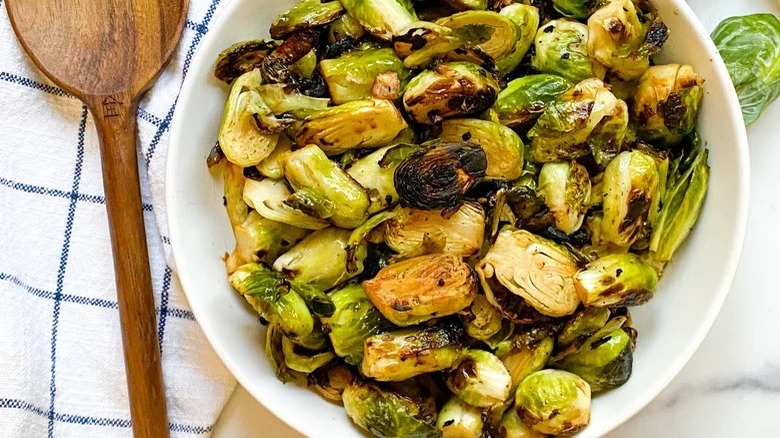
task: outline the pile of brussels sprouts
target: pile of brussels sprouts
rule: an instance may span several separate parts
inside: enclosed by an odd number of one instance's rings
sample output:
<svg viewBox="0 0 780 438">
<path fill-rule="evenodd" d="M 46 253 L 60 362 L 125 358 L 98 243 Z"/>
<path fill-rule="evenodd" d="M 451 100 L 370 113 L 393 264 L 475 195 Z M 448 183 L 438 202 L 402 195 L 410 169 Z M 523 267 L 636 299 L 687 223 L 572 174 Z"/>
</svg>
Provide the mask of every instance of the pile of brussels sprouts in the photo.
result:
<svg viewBox="0 0 780 438">
<path fill-rule="evenodd" d="M 217 144 L 206 161 L 223 170 L 225 203 L 237 245 L 226 261 L 230 284 L 254 307 L 267 327 L 265 349 L 279 380 L 304 382 L 327 399 L 342 404 L 354 423 L 380 437 L 499 436 L 509 438 L 572 434 L 589 424 L 591 396 L 618 387 L 630 378 L 636 336 L 627 307 L 650 301 L 663 270 L 697 221 L 708 184 L 707 154 L 694 130 L 704 82 L 688 65 L 651 65 L 668 32 L 653 6 L 645 0 L 426 1 L 394 0 L 305 0 L 273 21 L 270 40 L 241 41 L 225 50 L 216 61 L 215 76 L 231 85 Z"/>
</svg>

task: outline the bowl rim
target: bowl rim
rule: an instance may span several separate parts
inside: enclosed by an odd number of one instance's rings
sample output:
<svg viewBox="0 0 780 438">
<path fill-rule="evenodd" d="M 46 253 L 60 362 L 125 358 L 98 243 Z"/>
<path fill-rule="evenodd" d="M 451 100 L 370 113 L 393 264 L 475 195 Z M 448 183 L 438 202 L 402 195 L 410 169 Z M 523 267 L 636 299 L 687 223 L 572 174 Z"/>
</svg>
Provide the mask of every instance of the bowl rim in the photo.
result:
<svg viewBox="0 0 780 438">
<path fill-rule="evenodd" d="M 735 126 L 737 156 L 738 160 L 735 167 L 741 170 L 737 190 L 736 220 L 734 244 L 723 268 L 719 285 L 713 296 L 709 311 L 705 315 L 695 332 L 691 333 L 685 346 L 654 382 L 638 397 L 631 399 L 624 414 L 603 431 L 604 436 L 634 416 L 661 393 L 679 373 L 698 349 L 714 323 L 731 288 L 744 245 L 749 209 L 750 167 L 747 132 L 742 117 L 739 101 L 734 87 L 728 87 L 725 94 L 726 100 L 722 106 L 729 112 L 728 118 Z M 171 120 L 169 143 L 166 160 L 165 192 L 166 216 L 174 266 L 188 256 L 176 250 L 182 235 L 175 219 L 179 214 L 173 186 L 169 178 L 176 170 L 177 164 L 168 157 L 177 155 L 183 146 L 181 138 L 185 125 L 182 119 L 182 108 L 187 106 L 198 82 L 196 75 L 186 75 L 177 99 L 177 107 Z M 246 390 L 273 415 L 301 434 L 306 435 L 310 430 L 302 425 L 299 418 L 284 410 L 276 408 L 270 397 L 259 391 L 237 364 L 219 339 L 218 333 L 199 323 L 205 336 L 214 350 L 231 373 Z M 685 0 L 668 0 L 691 28 L 696 35 L 710 35 Z M 716 76 L 723 78 L 730 78 L 728 71 L 711 38 L 707 37 L 701 41 L 713 64 Z M 177 274 L 196 321 L 208 314 L 208 309 L 201 307 L 197 300 L 191 301 L 187 292 L 193 286 L 190 280 Z M 211 28 L 218 28 L 224 18 L 232 15 L 234 10 L 241 7 L 242 0 L 229 0 L 216 12 Z M 193 57 L 191 70 L 196 71 L 201 64 L 212 62 L 201 55 L 211 39 L 208 33 Z"/>
</svg>

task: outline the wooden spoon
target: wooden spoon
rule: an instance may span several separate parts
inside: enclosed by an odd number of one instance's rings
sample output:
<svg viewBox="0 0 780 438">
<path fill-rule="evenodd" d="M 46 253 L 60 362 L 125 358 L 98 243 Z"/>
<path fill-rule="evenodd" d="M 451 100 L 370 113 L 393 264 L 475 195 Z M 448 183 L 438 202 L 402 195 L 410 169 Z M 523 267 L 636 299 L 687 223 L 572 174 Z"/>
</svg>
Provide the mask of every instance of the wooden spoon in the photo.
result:
<svg viewBox="0 0 780 438">
<path fill-rule="evenodd" d="M 6 6 L 16 35 L 37 66 L 54 82 L 83 101 L 89 108 L 94 118 L 100 141 L 105 195 L 113 249 L 119 312 L 121 322 L 130 406 L 135 437 L 165 437 L 169 435 L 159 349 L 156 333 L 156 317 L 144 226 L 136 150 L 136 110 L 139 99 L 159 75 L 175 49 L 185 22 L 188 0 L 6 0 Z"/>
</svg>

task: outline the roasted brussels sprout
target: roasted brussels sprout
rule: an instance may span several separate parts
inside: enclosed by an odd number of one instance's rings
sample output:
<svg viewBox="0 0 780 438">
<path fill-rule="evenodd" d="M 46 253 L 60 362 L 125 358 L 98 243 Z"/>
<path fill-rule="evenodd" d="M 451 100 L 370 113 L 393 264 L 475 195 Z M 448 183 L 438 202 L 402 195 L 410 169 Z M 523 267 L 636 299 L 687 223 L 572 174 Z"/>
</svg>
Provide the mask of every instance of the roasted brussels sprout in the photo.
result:
<svg viewBox="0 0 780 438">
<path fill-rule="evenodd" d="M 637 5 L 650 5 L 645 1 L 636 3 L 632 0 L 609 0 L 606 4 L 598 9 L 588 20 L 588 29 L 589 33 L 588 50 L 591 56 L 603 65 L 607 67 L 612 77 L 624 81 L 630 81 L 638 78 L 650 67 L 650 57 L 660 50 L 668 35 L 666 26 L 662 22 L 654 10 L 648 12 L 647 16 L 639 10 Z"/>
<path fill-rule="evenodd" d="M 293 87 L 283 84 L 265 84 L 256 88 L 265 103 L 273 114 L 278 114 L 291 113 L 296 114 L 300 113 L 304 114 L 313 111 L 325 109 L 329 106 L 330 99 L 312 97 L 302 94 Z"/>
<path fill-rule="evenodd" d="M 647 221 L 657 214 L 660 196 L 658 192 L 659 178 L 656 164 L 652 157 L 641 151 L 635 150 L 630 152 L 626 151 L 621 153 L 609 163 L 604 172 L 603 182 L 604 186 L 603 213 L 601 232 L 601 238 L 606 241 L 625 248 L 630 247 L 637 239 Z"/>
<path fill-rule="evenodd" d="M 590 78 L 604 79 L 606 72 L 606 68 L 589 55 L 587 50 L 588 36 L 588 27 L 584 24 L 569 19 L 557 19 L 549 22 L 539 28 L 535 40 L 535 52 L 531 61 L 533 67 L 542 72 L 559 75 L 575 83 Z"/>
<path fill-rule="evenodd" d="M 331 293 L 330 297 L 336 308 L 335 312 L 327 321 L 326 325 L 329 329 L 329 336 L 335 353 L 351 365 L 359 364 L 363 356 L 364 341 L 370 336 L 391 330 L 392 326 L 382 315 L 371 302 L 360 284 L 353 284 Z"/>
<path fill-rule="evenodd" d="M 219 133 L 219 144 L 226 158 L 231 162 L 242 167 L 254 166 L 259 163 L 269 155 L 275 147 L 279 138 L 278 133 L 270 134 L 261 132 L 255 116 L 257 112 L 266 109 L 261 97 L 255 88 L 262 84 L 262 78 L 259 70 L 253 70 L 241 76 L 234 81 L 224 111 Z"/>
<path fill-rule="evenodd" d="M 428 125 L 437 124 L 443 119 L 480 113 L 488 108 L 493 104 L 499 90 L 498 82 L 484 69 L 475 64 L 467 62 L 438 63 L 432 70 L 425 70 L 413 78 L 407 86 L 403 96 L 404 107 L 408 114 L 419 123 Z"/>
<path fill-rule="evenodd" d="M 308 386 L 328 400 L 334 402 L 341 404 L 343 391 L 348 385 L 354 381 L 355 375 L 349 367 L 339 362 L 333 361 L 328 364 L 317 369 L 307 376 Z"/>
<path fill-rule="evenodd" d="M 371 214 L 385 209 L 397 203 L 399 198 L 394 185 L 394 172 L 399 163 L 382 163 L 384 156 L 394 147 L 388 146 L 377 150 L 366 156 L 359 159 L 351 164 L 346 170 L 349 175 L 363 187 L 366 189 L 371 203 L 368 212 Z"/>
<path fill-rule="evenodd" d="M 276 44 L 272 41 L 258 40 L 250 40 L 236 43 L 232 45 L 219 54 L 214 69 L 214 76 L 218 79 L 230 83 L 241 75 L 250 72 L 256 68 L 260 67 L 262 60 L 272 52 L 276 48 Z"/>
<path fill-rule="evenodd" d="M 466 332 L 470 337 L 480 340 L 488 340 L 493 336 L 500 332 L 503 327 L 502 317 L 500 313 L 487 299 L 484 295 L 477 294 L 474 298 L 469 310 L 465 325 Z"/>
<path fill-rule="evenodd" d="M 583 81 L 559 96 L 548 105 L 528 134 L 531 141 L 532 154 L 535 161 L 540 162 L 563 161 L 581 157 L 593 152 L 594 157 L 599 164 L 606 165 L 621 148 L 627 133 L 628 111 L 626 103 L 618 99 L 609 91 L 608 86 L 598 79 L 591 78 Z"/>
<path fill-rule="evenodd" d="M 580 228 L 584 220 L 591 191 L 591 182 L 587 171 L 584 166 L 575 161 L 565 162 L 545 163 L 540 171 L 537 192 L 555 218 L 555 227 L 567 234 L 571 234 Z"/>
<path fill-rule="evenodd" d="M 488 0 L 444 0 L 444 3 L 448 6 L 458 11 L 479 10 L 484 10 L 488 8 Z"/>
<path fill-rule="evenodd" d="M 456 50 L 465 50 L 464 47 L 471 46 L 487 41 L 493 32 L 486 24 L 475 24 L 456 29 L 452 29 L 448 27 L 430 22 L 419 21 L 413 23 L 393 38 L 393 47 L 397 54 L 404 59 L 403 64 L 409 68 L 419 68 L 428 65 L 432 60 L 452 58 Z"/>
<path fill-rule="evenodd" d="M 553 435 L 567 435 L 575 433 L 585 427 L 590 422 L 591 391 L 588 383 L 576 375 L 568 372 L 556 370 L 543 370 L 532 374 L 524 379 L 518 388 L 515 399 L 517 413 L 523 422 L 538 432 Z"/>
<path fill-rule="evenodd" d="M 275 39 L 283 39 L 296 31 L 318 27 L 326 25 L 334 21 L 344 13 L 344 9 L 338 1 L 330 1 L 323 3 L 318 0 L 303 0 L 292 8 L 286 12 L 277 17 L 271 25 L 270 32 L 271 37 Z"/>
<path fill-rule="evenodd" d="M 564 348 L 572 344 L 581 339 L 586 338 L 593 334 L 604 326 L 609 320 L 611 313 L 609 309 L 601 307 L 584 307 L 579 310 L 566 322 L 558 335 L 556 340 L 557 344 L 560 348 Z"/>
<path fill-rule="evenodd" d="M 244 200 L 244 188 L 246 179 L 243 174 L 243 170 L 240 166 L 227 162 L 223 170 L 223 179 L 224 201 L 230 223 L 234 227 L 243 223 L 248 218 L 248 207 Z"/>
<path fill-rule="evenodd" d="M 394 184 L 400 199 L 401 206 L 425 210 L 441 209 L 454 210 L 460 206 L 467 191 L 484 177 L 487 165 L 486 154 L 480 147 L 467 143 L 443 143 L 432 149 L 418 151 L 405 158 L 395 170 Z"/>
<path fill-rule="evenodd" d="M 346 248 L 352 231 L 329 227 L 309 235 L 291 249 L 276 259 L 273 265 L 274 269 L 281 272 L 287 277 L 303 284 L 308 284 L 326 290 L 360 274 L 363 269 L 363 262 L 367 254 L 367 243 L 361 242 L 354 251 L 354 255 L 356 262 L 356 269 L 351 273 L 347 268 L 347 253 Z"/>
<path fill-rule="evenodd" d="M 288 37 L 272 52 L 262 60 L 260 68 L 262 75 L 266 82 L 273 83 L 302 83 L 302 79 L 301 74 L 304 67 L 298 62 L 307 57 L 311 57 L 311 52 L 317 45 L 320 35 L 319 31 L 312 29 L 307 29 L 293 33 Z M 308 62 L 304 59 L 303 63 Z"/>
<path fill-rule="evenodd" d="M 326 227 L 327 223 L 323 220 L 289 206 L 286 202 L 292 194 L 283 181 L 268 179 L 260 181 L 246 179 L 243 191 L 244 202 L 254 209 L 262 216 L 270 220 L 309 230 L 318 230 Z"/>
<path fill-rule="evenodd" d="M 370 202 L 366 191 L 335 163 L 327 158 L 324 152 L 318 147 L 314 145 L 310 145 L 290 153 L 284 163 L 284 175 L 294 190 L 293 195 L 285 202 L 293 207 L 306 212 L 316 217 L 328 220 L 338 227 L 345 228 L 354 228 L 363 223 L 367 219 Z"/>
<path fill-rule="evenodd" d="M 518 39 L 512 52 L 496 60 L 496 66 L 501 74 L 507 74 L 515 70 L 525 56 L 533 43 L 537 31 L 540 23 L 540 15 L 537 7 L 519 3 L 514 3 L 500 9 L 499 14 L 508 18 L 518 27 Z"/>
<path fill-rule="evenodd" d="M 510 396 L 511 376 L 499 358 L 489 352 L 481 350 L 470 350 L 464 359 L 451 371 L 446 376 L 445 383 L 455 396 L 474 407 L 489 407 L 503 403 Z"/>
<path fill-rule="evenodd" d="M 490 38 L 483 42 L 475 45 L 493 59 L 499 59 L 511 53 L 514 49 L 519 37 L 519 32 L 517 26 L 507 17 L 492 11 L 463 11 L 437 20 L 436 24 L 442 25 L 456 30 L 465 26 L 482 25 L 488 26 L 492 31 Z"/>
<path fill-rule="evenodd" d="M 278 180 L 283 178 L 283 163 L 291 151 L 292 145 L 291 141 L 287 135 L 280 135 L 279 141 L 274 149 L 268 157 L 267 157 L 256 166 L 258 172 L 265 177 Z"/>
<path fill-rule="evenodd" d="M 332 44 L 337 42 L 346 40 L 357 41 L 365 34 L 365 30 L 358 21 L 353 18 L 348 14 L 343 14 L 338 19 L 331 23 L 328 29 L 328 43 Z"/>
<path fill-rule="evenodd" d="M 285 337 L 282 340 L 282 349 L 286 366 L 290 369 L 305 373 L 311 373 L 328 363 L 336 357 L 333 352 L 329 351 L 316 352 L 306 351 Z"/>
<path fill-rule="evenodd" d="M 576 274 L 574 281 L 579 296 L 585 306 L 626 306 L 639 305 L 648 301 L 653 297 L 658 280 L 655 270 L 634 254 L 628 253 L 624 254 L 613 254 L 602 257 L 590 263 L 582 270 Z"/>
<path fill-rule="evenodd" d="M 236 246 L 226 262 L 228 273 L 232 273 L 235 268 L 246 263 L 271 262 L 289 247 L 304 238 L 308 231 L 286 224 L 272 221 L 263 217 L 255 211 L 251 211 L 243 223 L 233 226 L 234 233 L 236 240 Z"/>
<path fill-rule="evenodd" d="M 445 321 L 429 327 L 410 328 L 372 336 L 365 341 L 363 360 L 361 364 L 362 375 L 381 381 L 401 381 L 422 374 L 451 368 L 461 361 L 465 356 L 466 352 L 461 343 L 463 335 L 463 330 L 460 324 L 450 321 Z"/>
<path fill-rule="evenodd" d="M 446 214 L 440 210 L 421 210 L 396 207 L 397 215 L 385 223 L 384 230 L 384 242 L 401 256 L 406 257 L 425 254 L 427 248 L 434 246 L 441 252 L 450 253 L 465 257 L 475 254 L 481 247 L 483 243 L 485 224 L 485 217 L 483 209 L 479 204 L 468 202 L 461 205 L 456 211 Z"/>
<path fill-rule="evenodd" d="M 371 49 L 355 50 L 342 55 L 334 59 L 325 59 L 319 62 L 320 71 L 328 86 L 333 103 L 340 104 L 369 97 L 376 79 L 381 74 L 391 72 L 396 74 L 397 78 L 405 78 L 406 74 L 402 62 L 391 48 L 372 48 Z"/>
<path fill-rule="evenodd" d="M 518 416 L 516 409 L 510 408 L 502 415 L 498 428 L 498 432 L 502 438 L 546 438 L 547 435 L 537 432 L 529 428 Z"/>
<path fill-rule="evenodd" d="M 286 364 L 284 354 L 282 347 L 282 343 L 284 335 L 277 324 L 273 323 L 269 323 L 265 336 L 265 352 L 271 366 L 277 378 L 284 383 L 300 379 L 301 374 L 296 371 L 289 368 Z"/>
<path fill-rule="evenodd" d="M 323 110 L 310 115 L 303 120 L 294 137 L 295 143 L 299 146 L 314 144 L 318 146 L 328 155 L 337 155 L 352 149 L 361 148 L 376 148 L 388 145 L 408 126 L 400 112 L 392 102 L 385 100 L 369 99 L 350 102 Z"/>
<path fill-rule="evenodd" d="M 358 426 L 370 432 L 373 436 L 380 437 L 437 438 L 442 435 L 435 426 L 436 418 L 436 410 L 430 408 L 428 403 L 422 403 L 415 399 L 393 391 L 389 388 L 358 379 L 347 386 L 343 392 L 342 399 L 346 413 Z"/>
<path fill-rule="evenodd" d="M 569 81 L 557 75 L 542 74 L 519 77 L 509 82 L 506 88 L 499 93 L 495 103 L 492 108 L 496 113 L 500 123 L 512 127 L 518 127 L 537 119 L 544 111 L 546 107 L 560 95 L 573 86 Z"/>
<path fill-rule="evenodd" d="M 339 0 L 346 10 L 348 14 L 354 18 L 370 33 L 379 38 L 386 40 L 391 40 L 393 35 L 397 34 L 404 28 L 417 19 L 413 9 L 412 10 L 404 5 L 402 1 L 392 0 Z"/>
<path fill-rule="evenodd" d="M 637 132 L 640 137 L 651 142 L 657 142 L 667 145 L 676 145 L 695 128 L 699 105 L 703 95 L 702 80 L 689 65 L 668 64 L 649 68 L 641 77 L 634 92 L 632 107 L 632 116 L 637 120 Z"/>
<path fill-rule="evenodd" d="M 398 326 L 410 326 L 438 317 L 454 314 L 470 305 L 477 290 L 477 282 L 469 266 L 461 261 L 460 257 L 450 254 L 436 254 L 412 258 L 386 266 L 373 278 L 363 282 L 363 287 L 373 303 L 386 318 Z"/>
<path fill-rule="evenodd" d="M 437 428 L 441 431 L 441 438 L 480 438 L 483 429 L 482 410 L 466 403 L 457 397 L 453 396 L 444 404 L 439 413 L 436 424 Z"/>
<path fill-rule="evenodd" d="M 509 128 L 494 122 L 477 119 L 451 119 L 442 122 L 442 130 L 439 136 L 441 140 L 452 142 L 467 141 L 479 145 L 485 153 L 487 161 L 487 167 L 485 171 L 485 179 L 513 180 L 520 177 L 523 168 L 525 148 L 523 143 L 519 136 Z"/>
<path fill-rule="evenodd" d="M 586 19 L 596 10 L 603 1 L 603 0 L 598 1 L 590 0 L 552 0 L 554 8 L 562 15 L 566 17 L 578 19 Z"/>
<path fill-rule="evenodd" d="M 490 289 L 489 279 L 494 279 L 513 293 L 521 297 L 531 306 L 544 315 L 555 317 L 565 316 L 574 312 L 580 301 L 575 290 L 572 278 L 578 269 L 575 259 L 566 249 L 553 242 L 535 235 L 527 231 L 505 227 L 500 232 L 494 244 L 476 267 L 484 289 Z"/>
<path fill-rule="evenodd" d="M 522 333 L 511 340 L 511 347 L 507 351 L 497 354 L 511 376 L 511 381 L 510 394 L 514 394 L 518 386 L 527 376 L 544 368 L 551 356 L 555 343 L 553 338 L 545 333 L 535 333 Z"/>
</svg>

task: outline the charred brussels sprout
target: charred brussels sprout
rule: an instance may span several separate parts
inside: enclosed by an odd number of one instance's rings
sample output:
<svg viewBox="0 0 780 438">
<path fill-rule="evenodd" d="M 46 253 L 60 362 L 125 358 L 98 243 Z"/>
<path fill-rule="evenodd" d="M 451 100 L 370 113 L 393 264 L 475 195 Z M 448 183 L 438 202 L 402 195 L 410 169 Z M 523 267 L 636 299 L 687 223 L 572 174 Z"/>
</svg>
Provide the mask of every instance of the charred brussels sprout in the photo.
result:
<svg viewBox="0 0 780 438">
<path fill-rule="evenodd" d="M 353 18 L 348 14 L 343 14 L 336 20 L 330 24 L 328 31 L 328 43 L 334 43 L 348 39 L 354 41 L 360 39 L 365 33 L 365 29 Z"/>
<path fill-rule="evenodd" d="M 513 394 L 522 381 L 529 375 L 543 369 L 546 365 L 552 353 L 555 342 L 552 337 L 543 334 L 539 334 L 540 340 L 526 334 L 521 334 L 511 340 L 512 345 L 508 350 L 500 354 L 499 357 L 511 376 L 511 383 L 510 394 Z"/>
<path fill-rule="evenodd" d="M 499 11 L 500 15 L 507 17 L 518 27 L 518 39 L 512 51 L 508 54 L 496 60 L 496 68 L 503 74 L 507 74 L 515 70 L 525 56 L 533 43 L 537 31 L 540 23 L 540 18 L 539 11 L 537 7 L 519 3 L 515 3 L 503 8 Z"/>
<path fill-rule="evenodd" d="M 507 410 L 502 417 L 498 426 L 498 430 L 502 438 L 546 438 L 547 435 L 537 432 L 529 428 L 519 417 L 516 410 L 512 408 Z"/>
<path fill-rule="evenodd" d="M 557 75 L 541 74 L 521 77 L 513 80 L 508 83 L 506 88 L 499 93 L 493 109 L 496 113 L 500 123 L 512 127 L 517 127 L 535 120 L 544 112 L 545 108 L 561 94 L 573 86 L 569 81 Z"/>
<path fill-rule="evenodd" d="M 641 11 L 637 9 L 637 4 L 631 0 L 611 0 L 593 14 L 588 21 L 589 38 L 588 43 L 588 51 L 594 59 L 607 67 L 612 76 L 623 81 L 630 81 L 638 78 L 650 67 L 650 57 L 660 50 L 668 35 L 666 27 L 657 16 L 654 10 L 648 12 L 647 16 Z M 643 1 L 639 5 L 649 5 L 649 2 Z"/>
<path fill-rule="evenodd" d="M 636 241 L 647 221 L 657 214 L 659 199 L 658 189 L 659 179 L 657 168 L 654 159 L 641 151 L 623 152 L 610 162 L 605 170 L 603 180 L 604 185 L 603 216 L 601 231 L 601 238 L 621 247 L 629 247 Z"/>
<path fill-rule="evenodd" d="M 535 40 L 535 52 L 531 62 L 533 67 L 542 72 L 559 75 L 575 83 L 593 77 L 603 79 L 606 73 L 604 66 L 590 56 L 587 49 L 588 35 L 588 29 L 586 25 L 578 22 L 566 19 L 558 19 L 549 22 L 539 28 Z"/>
<path fill-rule="evenodd" d="M 575 286 L 582 301 L 586 306 L 629 306 L 643 304 L 652 298 L 658 281 L 658 277 L 654 269 L 634 254 L 627 253 L 625 254 L 613 254 L 602 257 L 590 263 L 575 276 Z"/>
<path fill-rule="evenodd" d="M 326 98 L 321 98 L 311 97 L 300 93 L 294 87 L 281 84 L 266 84 L 258 87 L 257 90 L 260 94 L 264 102 L 273 113 L 279 115 L 286 113 L 305 113 L 327 108 L 330 100 Z"/>
<path fill-rule="evenodd" d="M 332 100 L 336 104 L 341 104 L 369 97 L 377 76 L 384 73 L 395 73 L 398 78 L 406 77 L 402 62 L 391 48 L 377 48 L 351 51 L 334 59 L 325 59 L 319 62 L 320 71 L 328 86 Z"/>
<path fill-rule="evenodd" d="M 444 405 L 439 413 L 436 425 L 442 434 L 442 438 L 480 438 L 483 428 L 482 410 L 466 403 L 453 395 Z"/>
<path fill-rule="evenodd" d="M 347 169 L 348 174 L 363 187 L 367 190 L 371 203 L 368 212 L 372 214 L 387 208 L 397 203 L 399 198 L 394 185 L 394 173 L 395 169 L 399 163 L 383 163 L 382 160 L 393 147 L 389 146 L 377 150 L 351 164 Z"/>
<path fill-rule="evenodd" d="M 461 361 L 466 354 L 466 350 L 461 345 L 463 334 L 462 326 L 457 323 L 447 321 L 428 327 L 410 328 L 372 336 L 365 341 L 363 360 L 361 364 L 361 370 L 364 376 L 381 381 L 401 381 L 422 374 L 451 368 Z"/>
<path fill-rule="evenodd" d="M 327 158 L 324 152 L 316 146 L 310 145 L 290 153 L 284 164 L 284 173 L 287 180 L 295 191 L 287 203 L 300 210 L 308 212 L 316 217 L 328 220 L 338 227 L 345 228 L 354 228 L 361 224 L 367 219 L 370 202 L 366 191 L 335 163 Z"/>
<path fill-rule="evenodd" d="M 545 315 L 555 317 L 565 316 L 574 312 L 580 301 L 575 290 L 572 278 L 578 269 L 575 259 L 566 249 L 553 242 L 535 235 L 527 231 L 505 227 L 499 234 L 494 244 L 476 268 L 484 289 L 490 289 L 489 279 L 495 279 L 512 293 L 521 297 L 536 310 Z"/>
<path fill-rule="evenodd" d="M 591 182 L 586 168 L 575 161 L 569 162 L 545 163 L 540 171 L 537 191 L 555 218 L 555 224 L 557 228 L 567 234 L 571 234 L 580 228 L 583 222 L 591 191 Z"/>
<path fill-rule="evenodd" d="M 226 49 L 218 55 L 214 70 L 214 76 L 218 79 L 230 83 L 241 75 L 250 72 L 256 68 L 260 67 L 262 60 L 272 52 L 276 47 L 274 41 L 254 40 L 236 43 Z"/>
<path fill-rule="evenodd" d="M 487 166 L 485 172 L 485 179 L 513 180 L 520 177 L 523 168 L 525 148 L 519 136 L 511 129 L 497 123 L 478 119 L 450 119 L 442 122 L 442 130 L 439 138 L 445 141 L 451 142 L 468 141 L 479 145 L 485 153 L 487 161 Z"/>
<path fill-rule="evenodd" d="M 271 25 L 270 30 L 271 37 L 275 39 L 282 39 L 295 32 L 300 30 L 318 27 L 326 25 L 334 21 L 344 13 L 344 9 L 338 1 L 332 1 L 321 3 L 320 0 L 304 0 L 288 11 L 277 17 Z"/>
<path fill-rule="evenodd" d="M 658 142 L 668 145 L 675 145 L 694 129 L 697 117 L 699 105 L 703 95 L 702 80 L 689 65 L 671 64 L 651 67 L 642 75 L 634 92 L 632 107 L 632 115 L 638 123 L 637 130 L 640 137 L 652 142 Z"/>
<path fill-rule="evenodd" d="M 268 179 L 260 181 L 246 179 L 243 192 L 244 201 L 262 216 L 270 220 L 309 230 L 318 230 L 326 227 L 327 223 L 323 220 L 296 209 L 286 203 L 292 194 L 283 181 Z"/>
<path fill-rule="evenodd" d="M 467 355 L 458 366 L 448 373 L 445 382 L 447 386 L 458 398 L 475 407 L 489 407 L 503 403 L 510 396 L 511 376 L 501 361 L 494 355 L 486 351 L 478 350 L 470 350 Z"/>
<path fill-rule="evenodd" d="M 401 30 L 417 19 L 414 11 L 404 6 L 401 1 L 393 0 L 339 0 L 349 15 L 354 18 L 370 33 L 379 38 L 386 40 L 391 40 L 392 36 L 399 33 Z"/>
<path fill-rule="evenodd" d="M 484 295 L 479 294 L 475 296 L 469 310 L 469 317 L 465 325 L 466 332 L 470 337 L 480 340 L 488 340 L 493 336 L 501 331 L 503 324 L 502 317 L 500 313 L 487 299 Z"/>
<path fill-rule="evenodd" d="M 286 366 L 290 369 L 304 373 L 311 373 L 328 363 L 336 357 L 332 351 L 312 352 L 304 349 L 296 345 L 287 338 L 282 338 L 282 350 L 284 354 Z"/>
<path fill-rule="evenodd" d="M 430 22 L 419 21 L 413 23 L 399 34 L 393 38 L 393 46 L 397 54 L 404 59 L 403 64 L 409 68 L 418 68 L 426 66 L 435 59 L 447 59 L 456 55 L 455 50 L 467 51 L 466 46 L 470 47 L 488 40 L 492 34 L 492 30 L 485 24 L 475 24 L 456 29 L 452 29 L 448 27 Z"/>
<path fill-rule="evenodd" d="M 263 59 L 260 68 L 264 79 L 270 83 L 295 83 L 302 82 L 301 74 L 304 67 L 299 62 L 306 63 L 306 60 L 300 61 L 308 56 L 311 57 L 311 52 L 316 46 L 318 42 L 320 34 L 317 30 L 312 29 L 308 29 L 293 33 L 282 42 L 276 49 Z"/>
<path fill-rule="evenodd" d="M 568 372 L 556 370 L 543 370 L 532 374 L 524 379 L 517 391 L 515 399 L 517 412 L 520 418 L 535 431 L 552 435 L 567 435 L 572 434 L 584 428 L 590 422 L 591 391 L 588 383 L 576 375 Z"/>
<path fill-rule="evenodd" d="M 300 146 L 311 144 L 317 145 L 328 155 L 336 155 L 352 149 L 363 148 L 376 148 L 384 146 L 392 142 L 395 137 L 406 128 L 407 124 L 399 111 L 392 102 L 385 100 L 368 99 L 354 101 L 322 110 L 310 115 L 303 120 L 294 137 L 295 143 Z"/>
<path fill-rule="evenodd" d="M 242 167 L 250 167 L 259 163 L 271 153 L 277 144 L 279 137 L 278 133 L 263 133 L 258 125 L 256 114 L 261 113 L 270 114 L 270 111 L 264 103 L 260 95 L 255 89 L 262 84 L 262 78 L 259 70 L 253 70 L 243 75 L 234 81 L 224 110 L 219 133 L 219 144 L 226 158 L 231 162 Z"/>
<path fill-rule="evenodd" d="M 391 329 L 392 325 L 386 320 L 371 302 L 360 284 L 347 286 L 331 293 L 330 297 L 336 308 L 335 312 L 328 320 L 326 325 L 329 329 L 329 336 L 335 353 L 351 365 L 357 365 L 362 361 L 364 341 L 371 336 Z"/>
<path fill-rule="evenodd" d="M 586 19 L 592 14 L 603 0 L 599 1 L 589 0 L 552 0 L 554 8 L 562 15 L 566 17 L 578 19 Z"/>
<path fill-rule="evenodd" d="M 437 124 L 444 119 L 480 113 L 488 108 L 493 104 L 499 90 L 498 83 L 486 70 L 472 63 L 466 62 L 439 63 L 431 70 L 425 70 L 413 78 L 408 85 L 403 96 L 404 107 L 409 115 L 413 117 L 418 123 L 430 125 Z"/>
<path fill-rule="evenodd" d="M 355 378 L 353 371 L 347 366 L 339 362 L 334 361 L 326 365 L 317 369 L 307 377 L 308 382 L 308 386 L 327 400 L 341 404 L 343 391 Z"/>
<path fill-rule="evenodd" d="M 289 247 L 304 238 L 308 231 L 286 224 L 272 221 L 263 217 L 255 211 L 251 211 L 244 222 L 233 227 L 236 243 L 235 249 L 226 262 L 230 274 L 234 268 L 246 263 L 271 262 Z"/>
<path fill-rule="evenodd" d="M 422 210 L 403 208 L 396 208 L 397 215 L 386 223 L 384 227 L 384 242 L 393 250 L 403 257 L 421 255 L 427 252 L 432 247 L 441 252 L 450 253 L 465 257 L 475 254 L 481 247 L 483 243 L 485 224 L 485 213 L 479 204 L 467 202 L 455 211 L 451 213 L 445 213 L 440 210 Z"/>
<path fill-rule="evenodd" d="M 356 269 L 351 273 L 347 268 L 347 245 L 352 231 L 329 227 L 309 235 L 291 249 L 276 259 L 273 268 L 299 283 L 308 284 L 326 290 L 360 274 L 363 269 L 363 262 L 367 255 L 367 244 L 362 241 L 353 252 L 356 262 Z"/>
<path fill-rule="evenodd" d="M 492 11 L 467 11 L 458 13 L 439 19 L 436 23 L 456 30 L 466 26 L 481 25 L 485 25 L 493 30 L 488 40 L 475 45 L 493 59 L 498 59 L 511 53 L 515 46 L 519 38 L 519 32 L 517 26 L 507 17 Z"/>
<path fill-rule="evenodd" d="M 557 346 L 564 348 L 582 339 L 588 337 L 603 327 L 609 320 L 611 313 L 609 309 L 601 307 L 584 307 L 577 311 L 564 325 L 557 337 Z"/>
<path fill-rule="evenodd" d="M 265 353 L 274 372 L 277 378 L 284 383 L 300 379 L 301 374 L 287 367 L 282 346 L 284 335 L 277 324 L 273 323 L 269 323 L 265 336 Z"/>
<path fill-rule="evenodd" d="M 531 140 L 532 155 L 535 161 L 540 162 L 563 161 L 584 156 L 592 152 L 598 164 L 606 165 L 620 150 L 627 134 L 628 118 L 628 110 L 625 102 L 618 99 L 610 92 L 608 86 L 598 79 L 592 78 L 583 81 L 559 96 L 548 105 L 527 135 Z"/>
<path fill-rule="evenodd" d="M 386 266 L 373 278 L 363 282 L 363 286 L 368 296 L 386 318 L 398 326 L 410 326 L 438 317 L 454 314 L 470 305 L 477 290 L 476 280 L 469 266 L 461 261 L 459 257 L 451 254 L 436 254 L 412 258 Z"/>
<path fill-rule="evenodd" d="M 425 210 L 442 209 L 454 210 L 462 203 L 464 195 L 484 176 L 487 166 L 486 154 L 480 147 L 466 143 L 439 144 L 433 149 L 416 152 L 404 159 L 394 172 L 394 184 L 402 206 Z"/>
</svg>

